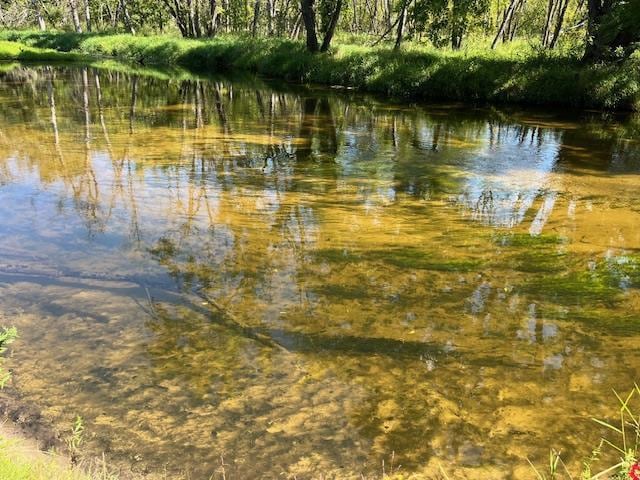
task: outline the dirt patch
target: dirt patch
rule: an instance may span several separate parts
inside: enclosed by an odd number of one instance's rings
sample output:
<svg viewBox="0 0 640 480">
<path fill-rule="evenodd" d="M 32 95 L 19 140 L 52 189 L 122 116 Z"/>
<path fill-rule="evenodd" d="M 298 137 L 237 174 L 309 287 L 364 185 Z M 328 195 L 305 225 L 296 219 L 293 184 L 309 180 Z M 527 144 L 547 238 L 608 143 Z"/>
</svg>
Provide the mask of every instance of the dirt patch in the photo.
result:
<svg viewBox="0 0 640 480">
<path fill-rule="evenodd" d="M 37 408 L 22 401 L 18 392 L 15 388 L 7 387 L 0 394 L 0 416 L 4 421 L 0 433 L 11 438 L 21 438 L 31 444 L 39 450 L 44 451 L 54 451 L 68 456 L 66 446 L 60 435 L 42 415 Z"/>
</svg>

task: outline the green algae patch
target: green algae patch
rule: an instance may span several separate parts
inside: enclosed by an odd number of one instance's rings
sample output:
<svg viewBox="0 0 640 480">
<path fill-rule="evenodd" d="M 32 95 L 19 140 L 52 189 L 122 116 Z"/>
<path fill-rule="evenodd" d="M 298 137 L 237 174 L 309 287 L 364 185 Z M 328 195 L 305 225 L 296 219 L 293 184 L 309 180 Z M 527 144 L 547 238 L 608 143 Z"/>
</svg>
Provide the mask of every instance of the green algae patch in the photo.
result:
<svg viewBox="0 0 640 480">
<path fill-rule="evenodd" d="M 621 290 L 613 285 L 610 275 L 596 271 L 588 271 L 586 272 L 571 272 L 566 275 L 546 275 L 536 277 L 524 285 L 523 290 L 527 293 L 545 298 L 562 305 L 600 304 L 611 305 L 616 303 Z"/>
<path fill-rule="evenodd" d="M 409 268 L 449 272 L 469 272 L 477 269 L 484 263 L 480 260 L 468 259 L 455 259 L 437 258 L 418 249 L 412 248 L 400 248 L 402 249 L 384 250 L 371 252 L 371 257 L 400 268 Z"/>
<path fill-rule="evenodd" d="M 412 247 L 403 247 L 401 248 L 391 248 L 387 250 L 374 250 L 358 252 L 352 252 L 347 250 L 330 248 L 317 250 L 315 254 L 317 259 L 335 263 L 367 262 L 376 263 L 383 263 L 403 269 L 413 269 L 449 272 L 467 272 L 476 270 L 482 265 L 484 261 L 473 259 L 455 259 L 437 258 L 428 252 Z"/>
<path fill-rule="evenodd" d="M 558 273 L 569 269 L 571 265 L 569 256 L 564 252 L 553 252 L 535 250 L 531 251 L 526 251 L 513 256 L 513 267 L 516 271 L 531 273 Z"/>
<path fill-rule="evenodd" d="M 565 237 L 557 235 L 532 235 L 528 233 L 502 233 L 493 235 L 492 238 L 493 242 L 497 245 L 511 247 L 536 247 L 534 248 L 560 245 L 564 245 L 568 243 L 568 239 Z"/>
<path fill-rule="evenodd" d="M 607 272 L 613 283 L 622 288 L 640 288 L 640 255 L 635 255 L 622 255 L 608 258 L 600 265 L 600 269 Z"/>
</svg>

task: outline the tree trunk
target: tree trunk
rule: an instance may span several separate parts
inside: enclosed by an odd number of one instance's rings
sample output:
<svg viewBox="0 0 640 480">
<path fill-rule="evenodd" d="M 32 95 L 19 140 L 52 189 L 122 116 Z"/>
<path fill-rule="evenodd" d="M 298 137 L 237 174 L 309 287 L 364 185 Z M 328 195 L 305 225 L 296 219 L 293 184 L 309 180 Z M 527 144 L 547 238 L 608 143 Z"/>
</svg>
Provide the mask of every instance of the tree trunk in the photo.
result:
<svg viewBox="0 0 640 480">
<path fill-rule="evenodd" d="M 199 38 L 202 37 L 202 33 L 200 17 L 200 0 L 195 0 L 194 5 L 194 13 L 193 17 L 194 21 L 194 35 Z"/>
<path fill-rule="evenodd" d="M 555 4 L 555 0 L 549 0 L 547 8 L 547 13 L 545 21 L 542 38 L 542 45 L 547 47 L 549 40 L 549 36 L 551 29 L 551 25 L 553 16 L 553 12 Z"/>
<path fill-rule="evenodd" d="M 187 20 L 188 25 L 189 37 L 196 37 L 195 17 L 195 13 L 193 0 L 187 0 L 188 11 L 187 15 L 188 21 Z"/>
<path fill-rule="evenodd" d="M 183 16 L 181 7 L 178 0 L 174 0 L 173 3 L 169 0 L 164 0 L 165 5 L 169 11 L 170 15 L 175 19 L 176 25 L 180 31 L 182 37 L 188 37 L 189 35 L 188 27 L 185 23 Z"/>
<path fill-rule="evenodd" d="M 135 35 L 135 30 L 133 26 L 131 18 L 128 11 L 126 0 L 120 0 L 120 4 L 123 15 L 125 22 L 127 28 L 131 34 Z"/>
<path fill-rule="evenodd" d="M 357 5 L 357 0 L 352 0 L 353 17 L 352 22 L 352 30 L 354 33 L 358 32 L 359 28 Z"/>
<path fill-rule="evenodd" d="M 564 0 L 563 2 L 557 18 L 553 34 L 549 44 L 549 48 L 553 49 L 555 46 L 560 35 L 567 7 L 568 7 L 568 0 Z"/>
<path fill-rule="evenodd" d="M 337 0 L 336 5 L 326 32 L 323 41 L 322 45 L 320 49 L 321 52 L 327 52 L 330 46 L 330 44 L 334 35 L 341 11 L 343 0 Z"/>
<path fill-rule="evenodd" d="M 463 32 L 463 28 L 461 22 L 459 18 L 454 18 L 451 29 L 451 45 L 452 49 L 456 50 L 460 49 L 462 40 Z"/>
<path fill-rule="evenodd" d="M 397 30 L 396 39 L 394 47 L 394 50 L 399 50 L 400 48 L 403 37 L 403 33 L 404 29 L 406 12 L 407 6 L 408 1 L 405 1 L 402 6 L 399 18 Z"/>
<path fill-rule="evenodd" d="M 508 23 L 508 26 L 504 36 L 503 37 L 503 42 L 513 41 L 516 35 L 516 32 L 519 25 L 519 19 L 518 12 L 522 10 L 525 0 L 520 0 L 516 6 L 514 10 Z"/>
<path fill-rule="evenodd" d="M 255 0 L 254 5 L 254 12 L 252 26 L 252 36 L 255 38 L 257 35 L 259 22 L 260 6 L 260 0 Z"/>
<path fill-rule="evenodd" d="M 40 7 L 38 4 L 38 0 L 32 0 L 32 7 L 35 13 L 39 28 L 42 32 L 46 30 L 46 24 L 41 12 Z"/>
<path fill-rule="evenodd" d="M 604 7 L 600 0 L 588 0 L 588 11 L 587 34 L 587 43 L 583 60 L 595 60 L 601 57 L 603 53 L 603 46 L 600 39 L 599 24 L 604 11 Z"/>
<path fill-rule="evenodd" d="M 385 13 L 385 22 L 388 29 L 392 28 L 392 24 L 391 20 L 392 16 L 392 0 L 385 0 L 385 6 L 386 4 Z"/>
<path fill-rule="evenodd" d="M 318 41 L 316 31 L 316 24 L 314 6 L 314 0 L 301 0 L 301 9 L 302 17 L 306 31 L 306 45 L 309 52 L 317 52 L 319 49 Z"/>
<path fill-rule="evenodd" d="M 371 17 L 369 27 L 369 33 L 373 33 L 375 30 L 375 24 L 376 20 L 378 17 L 378 0 L 373 0 L 373 4 L 371 13 Z"/>
<path fill-rule="evenodd" d="M 69 4 L 71 12 L 72 21 L 74 26 L 75 31 L 78 33 L 82 33 L 82 29 L 78 13 L 76 0 L 69 0 Z"/>
<path fill-rule="evenodd" d="M 494 49 L 498 41 L 503 35 L 505 32 L 505 30 L 510 23 L 514 13 L 520 1 L 521 0 L 511 0 L 509 6 L 505 12 L 501 25 L 491 45 L 491 49 Z"/>
<path fill-rule="evenodd" d="M 268 36 L 272 36 L 273 32 L 273 22 L 275 14 L 274 4 L 274 0 L 267 0 L 267 15 L 268 13 L 267 20 L 267 32 Z"/>
<path fill-rule="evenodd" d="M 229 0 L 222 0 L 222 8 L 224 12 L 224 30 L 227 34 L 228 33 L 230 28 L 230 18 L 229 14 L 230 10 L 229 5 Z"/>
<path fill-rule="evenodd" d="M 293 25 L 293 27 L 290 34 L 290 38 L 293 39 L 297 39 L 298 37 L 302 22 L 302 15 L 303 14 L 299 13 Z"/>
<path fill-rule="evenodd" d="M 207 30 L 207 34 L 211 37 L 215 35 L 217 26 L 217 0 L 210 0 L 209 7 L 210 5 L 210 16 L 208 25 Z"/>
<path fill-rule="evenodd" d="M 92 31 L 91 24 L 91 18 L 89 0 L 84 0 L 85 20 L 86 25 L 86 29 L 87 33 Z"/>
<path fill-rule="evenodd" d="M 120 3 L 118 2 L 117 1 L 115 6 L 112 10 L 107 3 L 106 6 L 107 10 L 108 8 L 108 13 L 110 18 L 111 26 L 114 30 L 116 28 L 119 16 L 120 7 Z"/>
</svg>

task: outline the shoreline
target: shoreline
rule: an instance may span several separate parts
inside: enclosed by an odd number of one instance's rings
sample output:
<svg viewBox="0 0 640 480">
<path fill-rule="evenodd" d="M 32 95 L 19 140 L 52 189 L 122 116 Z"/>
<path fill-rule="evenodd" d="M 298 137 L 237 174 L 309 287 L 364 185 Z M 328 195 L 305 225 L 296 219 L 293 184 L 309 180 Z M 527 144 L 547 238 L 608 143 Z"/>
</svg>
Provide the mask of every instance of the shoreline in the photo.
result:
<svg viewBox="0 0 640 480">
<path fill-rule="evenodd" d="M 31 479 L 72 480 L 92 480 L 92 476 L 84 471 L 83 467 L 74 462 L 73 457 L 68 453 L 61 436 L 34 406 L 25 403 L 20 400 L 19 392 L 14 387 L 6 387 L 0 394 L 0 462 L 0 474 L 7 468 L 9 475 L 14 474 L 19 478 L 26 476 Z"/>
<path fill-rule="evenodd" d="M 24 61 L 85 61 L 112 58 L 147 67 L 180 67 L 195 73 L 250 72 L 267 78 L 299 84 L 311 84 L 383 95 L 392 100 L 438 102 L 459 102 L 475 105 L 504 105 L 560 107 L 614 111 L 640 111 L 640 54 L 636 53 L 626 60 L 614 63 L 586 64 L 572 54 L 558 52 L 542 53 L 531 50 L 524 53 L 496 50 L 451 51 L 411 45 L 397 53 L 388 47 L 367 47 L 338 43 L 330 54 L 312 54 L 306 51 L 302 43 L 284 39 L 223 36 L 205 40 L 184 39 L 176 37 L 91 34 L 81 34 L 66 32 L 0 31 L 0 59 Z"/>
<path fill-rule="evenodd" d="M 6 387 L 0 394 L 0 416 L 3 418 L 0 421 L 0 435 L 6 434 L 11 437 L 18 437 L 30 443 L 42 452 L 54 450 L 57 452 L 64 452 L 64 444 L 59 433 L 53 427 L 41 414 L 36 407 L 27 404 L 21 401 L 19 393 L 14 387 Z"/>
<path fill-rule="evenodd" d="M 60 432 L 45 418 L 35 406 L 21 401 L 19 390 L 14 387 L 9 386 L 0 391 L 0 478 L 5 479 L 4 469 L 8 469 L 9 475 L 15 474 L 17 479 L 42 480 L 132 480 L 138 478 L 128 467 L 115 470 L 108 464 L 106 459 L 83 454 L 81 447 L 78 456 L 74 456 L 69 450 L 70 448 Z M 14 479 L 10 475 L 8 480 Z"/>
</svg>

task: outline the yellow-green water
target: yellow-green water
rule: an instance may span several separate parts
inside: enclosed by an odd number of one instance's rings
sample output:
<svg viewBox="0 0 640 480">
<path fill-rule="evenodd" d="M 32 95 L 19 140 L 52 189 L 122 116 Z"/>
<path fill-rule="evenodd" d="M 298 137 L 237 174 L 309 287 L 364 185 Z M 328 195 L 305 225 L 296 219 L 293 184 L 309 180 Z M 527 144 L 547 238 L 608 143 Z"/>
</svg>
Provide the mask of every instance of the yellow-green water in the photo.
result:
<svg viewBox="0 0 640 480">
<path fill-rule="evenodd" d="M 431 477 L 443 466 L 451 478 L 532 478 L 526 459 L 545 463 L 550 448 L 563 449 L 566 462 L 575 469 L 606 432 L 589 418 L 613 416 L 617 404 L 611 389 L 630 389 L 640 367 L 640 125 L 636 119 L 610 119 L 598 114 L 567 115 L 437 107 L 400 107 L 362 96 L 266 85 L 255 79 L 174 79 L 83 68 L 16 67 L 0 75 L 0 323 L 18 326 L 21 336 L 9 361 L 18 391 L 66 435 L 77 414 L 86 420 L 84 451 L 153 475 L 221 478 L 223 461 L 226 478 L 376 478 L 393 467 Z"/>
</svg>

